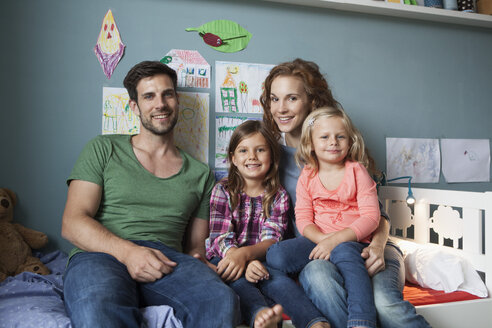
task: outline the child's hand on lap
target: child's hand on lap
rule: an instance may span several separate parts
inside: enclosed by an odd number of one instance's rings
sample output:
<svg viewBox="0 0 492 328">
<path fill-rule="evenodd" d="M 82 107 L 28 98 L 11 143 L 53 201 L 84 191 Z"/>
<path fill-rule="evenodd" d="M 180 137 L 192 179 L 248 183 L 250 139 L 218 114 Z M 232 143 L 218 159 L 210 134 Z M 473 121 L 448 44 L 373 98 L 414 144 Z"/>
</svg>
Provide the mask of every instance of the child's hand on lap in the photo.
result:
<svg viewBox="0 0 492 328">
<path fill-rule="evenodd" d="M 247 256 L 245 248 L 241 248 L 231 247 L 227 252 L 224 258 L 218 263 L 217 268 L 217 272 L 221 278 L 225 281 L 234 281 L 240 278 L 243 274 L 245 270 L 247 261 Z"/>
<path fill-rule="evenodd" d="M 338 244 L 333 237 L 327 237 L 317 244 L 311 252 L 309 256 L 309 259 L 318 259 L 329 260 L 331 252 Z"/>
<path fill-rule="evenodd" d="M 252 283 L 256 283 L 259 281 L 264 280 L 268 280 L 269 278 L 269 273 L 268 271 L 261 262 L 257 260 L 250 261 L 246 269 L 245 277 L 248 281 Z"/>
</svg>

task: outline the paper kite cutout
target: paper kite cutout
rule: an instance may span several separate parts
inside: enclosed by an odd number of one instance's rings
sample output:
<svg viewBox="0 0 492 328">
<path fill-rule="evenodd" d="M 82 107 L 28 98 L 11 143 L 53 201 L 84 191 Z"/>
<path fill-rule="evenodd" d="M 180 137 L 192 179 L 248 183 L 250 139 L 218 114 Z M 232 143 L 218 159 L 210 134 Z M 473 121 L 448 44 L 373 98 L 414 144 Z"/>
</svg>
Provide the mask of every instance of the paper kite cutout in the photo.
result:
<svg viewBox="0 0 492 328">
<path fill-rule="evenodd" d="M 107 78 L 110 79 L 115 68 L 123 55 L 125 47 L 121 40 L 119 32 L 112 14 L 111 10 L 108 10 L 103 20 L 101 29 L 96 46 L 95 46 L 94 50 L 97 57 Z"/>
<path fill-rule="evenodd" d="M 237 52 L 246 48 L 252 36 L 252 34 L 235 22 L 228 20 L 216 20 L 204 24 L 197 28 L 187 28 L 186 31 L 197 31 L 205 43 L 214 49 L 219 51 L 228 53 Z"/>
</svg>

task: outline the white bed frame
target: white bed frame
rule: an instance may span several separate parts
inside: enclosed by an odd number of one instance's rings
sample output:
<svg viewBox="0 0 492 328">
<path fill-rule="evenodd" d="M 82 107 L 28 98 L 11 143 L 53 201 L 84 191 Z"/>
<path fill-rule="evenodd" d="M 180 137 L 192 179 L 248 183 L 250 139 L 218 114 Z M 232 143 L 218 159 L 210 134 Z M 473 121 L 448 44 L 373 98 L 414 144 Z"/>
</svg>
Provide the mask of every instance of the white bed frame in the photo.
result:
<svg viewBox="0 0 492 328">
<path fill-rule="evenodd" d="M 485 282 L 490 297 L 484 299 L 431 305 L 417 306 L 417 312 L 425 317 L 428 322 L 435 328 L 472 327 L 479 328 L 492 327 L 492 192 L 470 192 L 430 189 L 412 188 L 416 201 L 413 216 L 409 217 L 412 221 L 402 219 L 406 207 L 410 213 L 405 201 L 408 193 L 408 187 L 398 187 L 384 186 L 379 188 L 379 197 L 392 221 L 392 235 L 396 227 L 403 230 L 406 238 L 406 227 L 414 225 L 414 237 L 412 241 L 422 244 L 429 243 L 431 225 L 439 235 L 439 245 L 442 245 L 444 237 L 453 239 L 453 247 L 443 246 L 467 257 L 472 263 L 476 270 L 485 273 Z M 447 222 L 442 221 L 437 224 L 433 218 L 435 214 L 431 212 L 431 205 L 443 205 L 461 208 L 461 218 L 453 218 Z M 462 237 L 462 249 L 458 249 L 457 240 Z M 485 246 L 483 247 L 483 236 L 485 236 Z M 483 216 L 486 224 L 481 224 Z M 459 226 L 463 229 L 453 229 Z M 445 230 L 439 234 L 439 229 Z"/>
</svg>

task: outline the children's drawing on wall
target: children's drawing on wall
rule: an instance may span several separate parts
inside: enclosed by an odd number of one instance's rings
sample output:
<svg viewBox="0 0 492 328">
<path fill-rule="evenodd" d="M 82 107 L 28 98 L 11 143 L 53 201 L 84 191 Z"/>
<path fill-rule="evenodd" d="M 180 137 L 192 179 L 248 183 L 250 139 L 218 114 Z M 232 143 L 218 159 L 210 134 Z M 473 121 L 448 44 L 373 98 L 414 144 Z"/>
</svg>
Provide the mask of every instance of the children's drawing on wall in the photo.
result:
<svg viewBox="0 0 492 328">
<path fill-rule="evenodd" d="M 490 144 L 489 139 L 441 139 L 442 159 L 442 169 L 444 177 L 447 183 L 466 182 L 490 182 Z"/>
<path fill-rule="evenodd" d="M 273 65 L 258 64 L 231 62 L 216 61 L 215 69 L 216 71 L 216 112 L 249 113 L 262 113 L 261 105 L 259 100 L 263 91 L 264 81 Z"/>
<path fill-rule="evenodd" d="M 174 130 L 174 134 L 176 145 L 187 152 L 195 158 L 208 164 L 209 125 L 209 93 L 182 92 L 178 92 L 179 100 L 179 112 L 178 121 Z M 139 117 L 132 112 L 129 105 L 129 96 L 125 88 L 114 88 L 104 87 L 103 91 L 102 134 L 135 134 L 139 133 L 140 122 Z"/>
<path fill-rule="evenodd" d="M 208 163 L 209 137 L 209 93 L 183 92 L 178 92 L 179 98 L 179 105 L 180 111 L 177 125 L 174 130 L 174 134 L 176 145 L 190 154 L 196 159 L 204 163 Z"/>
<path fill-rule="evenodd" d="M 196 28 L 186 28 L 186 31 L 197 31 L 205 43 L 215 50 L 227 53 L 231 53 L 243 50 L 248 44 L 252 36 L 252 34 L 235 22 L 228 20 L 215 20 L 204 24 Z"/>
<path fill-rule="evenodd" d="M 387 178 L 391 179 L 403 176 L 413 176 L 412 182 L 423 183 L 438 183 L 440 172 L 440 158 L 439 139 L 405 138 L 386 138 L 386 153 L 387 161 L 386 165 L 387 173 Z"/>
<path fill-rule="evenodd" d="M 235 117 L 220 115 L 216 115 L 216 129 L 215 133 L 216 137 L 215 144 L 216 149 L 215 154 L 215 168 L 228 168 L 227 159 L 227 149 L 229 142 L 231 136 L 236 127 L 242 123 L 247 120 L 259 120 L 259 118 L 249 117 Z"/>
<path fill-rule="evenodd" d="M 108 10 L 103 20 L 99 36 L 94 50 L 97 57 L 107 78 L 110 79 L 113 72 L 123 55 L 125 47 L 121 40 L 120 34 L 113 16 L 111 10 Z"/>
<path fill-rule="evenodd" d="M 160 61 L 174 69 L 176 71 L 178 78 L 178 87 L 210 88 L 210 66 L 206 60 L 201 55 L 198 51 L 192 50 L 171 49 Z"/>
<path fill-rule="evenodd" d="M 117 88 L 103 87 L 102 130 L 102 134 L 135 134 L 139 132 L 139 117 L 132 112 L 129 105 L 129 96 L 125 88 Z"/>
</svg>

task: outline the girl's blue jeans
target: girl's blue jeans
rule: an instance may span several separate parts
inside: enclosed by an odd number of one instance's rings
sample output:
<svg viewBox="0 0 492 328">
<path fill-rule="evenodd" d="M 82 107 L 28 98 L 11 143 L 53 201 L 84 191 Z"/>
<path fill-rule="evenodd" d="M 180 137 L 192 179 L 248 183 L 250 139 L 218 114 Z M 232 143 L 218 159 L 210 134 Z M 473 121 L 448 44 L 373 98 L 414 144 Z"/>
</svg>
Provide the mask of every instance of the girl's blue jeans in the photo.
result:
<svg viewBox="0 0 492 328">
<path fill-rule="evenodd" d="M 180 319 L 184 327 L 222 327 L 226 328 L 235 327 L 239 322 L 239 304 L 237 296 L 228 286 L 223 283 L 216 273 L 200 261 L 190 256 L 177 251 L 158 242 L 140 241 L 133 241 L 139 245 L 157 249 L 178 264 L 171 273 L 154 282 L 148 283 L 139 283 L 132 279 L 124 265 L 111 255 L 104 253 L 85 252 L 76 254 L 70 259 L 64 277 L 64 294 L 66 310 L 72 321 L 74 327 L 102 327 L 106 328 L 141 327 L 142 317 L 138 308 L 153 305 L 170 305 L 174 310 L 175 316 Z"/>
<path fill-rule="evenodd" d="M 362 250 L 368 244 L 356 242 L 344 242 L 335 247 L 330 255 L 330 262 L 336 266 L 343 277 L 344 287 L 347 292 L 347 306 L 348 316 L 345 327 L 363 326 L 364 327 L 375 328 L 377 324 L 377 317 L 373 294 L 371 281 L 364 263 L 364 259 L 360 255 Z M 267 253 L 267 263 L 269 266 L 290 274 L 301 272 L 306 265 L 310 262 L 309 255 L 316 245 L 307 238 L 301 236 L 292 239 L 288 239 L 271 246 Z"/>
<path fill-rule="evenodd" d="M 372 282 L 376 307 L 378 315 L 379 324 L 381 328 L 430 328 L 430 326 L 422 316 L 417 314 L 413 305 L 403 299 L 402 293 L 405 281 L 403 257 L 399 249 L 389 242 L 384 249 L 385 269 L 372 277 Z M 347 294 L 344 288 L 344 280 L 336 266 L 329 261 L 321 260 L 313 260 L 306 265 L 299 275 L 299 281 L 311 300 L 330 321 L 332 328 L 343 328 L 347 327 L 348 314 L 347 309 Z"/>
<path fill-rule="evenodd" d="M 281 304 L 286 312 L 290 317 L 295 327 L 307 328 L 311 327 L 314 323 L 322 321 L 326 322 L 328 321 L 312 303 L 299 285 L 285 273 L 268 267 L 263 263 L 266 267 L 269 273 L 269 279 L 261 281 L 257 284 L 247 281 L 244 275 L 236 281 L 227 283 L 238 294 L 240 301 L 241 312 L 243 320 L 252 327 L 257 313 L 263 308 L 271 306 L 275 303 Z M 215 257 L 210 260 L 211 263 L 217 265 L 221 258 Z"/>
</svg>

